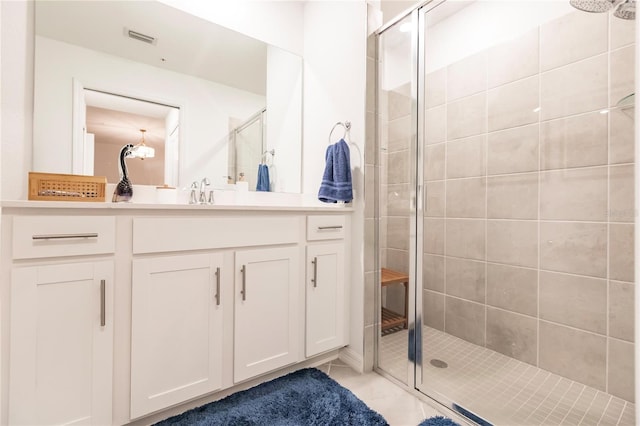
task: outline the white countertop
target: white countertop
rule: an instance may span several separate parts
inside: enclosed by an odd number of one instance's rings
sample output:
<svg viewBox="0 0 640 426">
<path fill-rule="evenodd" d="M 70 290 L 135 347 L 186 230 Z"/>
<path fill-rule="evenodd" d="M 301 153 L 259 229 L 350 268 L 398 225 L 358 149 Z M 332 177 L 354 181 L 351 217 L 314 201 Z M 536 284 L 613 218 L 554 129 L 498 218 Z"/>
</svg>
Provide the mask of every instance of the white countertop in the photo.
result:
<svg viewBox="0 0 640 426">
<path fill-rule="evenodd" d="M 216 191 L 214 204 L 210 205 L 190 204 L 186 202 L 166 204 L 154 202 L 153 197 L 139 197 L 137 201 L 112 203 L 111 201 L 99 202 L 63 201 L 4 200 L 0 202 L 1 208 L 74 209 L 103 209 L 126 210 L 166 210 L 201 211 L 205 210 L 218 211 L 231 211 L 235 210 L 250 211 L 312 211 L 335 212 L 354 212 L 353 204 L 339 204 L 323 203 L 312 197 L 302 194 L 259 193 L 253 192 L 247 192 L 238 197 L 234 194 Z"/>
<path fill-rule="evenodd" d="M 224 205 L 215 204 L 211 205 L 167 204 L 143 203 L 82 202 L 60 201 L 40 201 L 18 200 L 5 200 L 0 203 L 2 208 L 18 208 L 83 209 L 146 210 L 215 210 L 222 211 L 226 210 L 261 211 L 316 211 L 351 212 L 354 210 L 349 203 L 341 206 L 328 204 L 325 206 L 317 205 L 313 206 L 273 205 L 230 204 Z"/>
</svg>

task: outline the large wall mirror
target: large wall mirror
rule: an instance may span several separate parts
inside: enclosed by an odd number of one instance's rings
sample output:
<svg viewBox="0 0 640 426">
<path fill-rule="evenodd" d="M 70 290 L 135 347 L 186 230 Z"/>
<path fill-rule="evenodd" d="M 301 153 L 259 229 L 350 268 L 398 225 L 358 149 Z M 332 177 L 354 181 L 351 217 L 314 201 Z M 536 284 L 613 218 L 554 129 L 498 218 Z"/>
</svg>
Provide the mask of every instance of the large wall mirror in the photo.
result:
<svg viewBox="0 0 640 426">
<path fill-rule="evenodd" d="M 259 168 L 268 167 L 270 179 L 268 191 L 299 193 L 301 188 L 302 120 L 302 59 L 296 55 L 155 1 L 92 1 L 88 2 L 39 0 L 35 4 L 34 156 L 33 171 L 105 175 L 112 184 L 117 177 L 117 152 L 123 144 L 139 143 L 143 132 L 146 145 L 153 145 L 159 155 L 151 159 L 129 159 L 130 178 L 134 184 L 187 186 L 206 177 L 218 188 L 236 182 L 241 175 L 252 190 L 256 190 Z"/>
</svg>

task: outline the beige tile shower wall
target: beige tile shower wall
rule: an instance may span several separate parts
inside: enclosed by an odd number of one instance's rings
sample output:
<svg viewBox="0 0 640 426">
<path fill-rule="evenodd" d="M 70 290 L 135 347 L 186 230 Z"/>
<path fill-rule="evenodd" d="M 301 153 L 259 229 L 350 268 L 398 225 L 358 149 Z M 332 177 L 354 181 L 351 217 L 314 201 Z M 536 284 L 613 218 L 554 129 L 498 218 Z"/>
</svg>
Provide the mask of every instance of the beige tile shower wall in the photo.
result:
<svg viewBox="0 0 640 426">
<path fill-rule="evenodd" d="M 576 11 L 506 42 L 426 75 L 425 98 L 425 187 L 423 302 L 425 324 L 469 341 L 633 401 L 634 296 L 633 233 L 635 215 L 633 202 L 634 168 L 632 111 L 614 108 L 618 100 L 634 91 L 634 21 L 624 21 L 607 14 L 590 14 Z M 389 221 L 389 234 L 405 226 L 400 220 Z M 396 169 L 394 179 L 402 177 Z"/>
</svg>

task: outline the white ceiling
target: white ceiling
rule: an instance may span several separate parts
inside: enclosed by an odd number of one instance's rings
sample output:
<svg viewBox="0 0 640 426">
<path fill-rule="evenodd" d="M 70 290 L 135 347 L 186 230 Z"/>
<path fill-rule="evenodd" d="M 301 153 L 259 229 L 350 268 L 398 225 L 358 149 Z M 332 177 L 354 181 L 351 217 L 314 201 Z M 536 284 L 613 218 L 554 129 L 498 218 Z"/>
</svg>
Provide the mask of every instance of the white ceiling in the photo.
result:
<svg viewBox="0 0 640 426">
<path fill-rule="evenodd" d="M 37 0 L 36 5 L 36 34 L 173 71 L 191 75 L 262 95 L 266 93 L 266 67 L 267 47 L 265 43 L 215 24 L 156 1 L 73 1 Z M 129 38 L 125 28 L 156 38 L 157 42 L 153 45 Z"/>
</svg>

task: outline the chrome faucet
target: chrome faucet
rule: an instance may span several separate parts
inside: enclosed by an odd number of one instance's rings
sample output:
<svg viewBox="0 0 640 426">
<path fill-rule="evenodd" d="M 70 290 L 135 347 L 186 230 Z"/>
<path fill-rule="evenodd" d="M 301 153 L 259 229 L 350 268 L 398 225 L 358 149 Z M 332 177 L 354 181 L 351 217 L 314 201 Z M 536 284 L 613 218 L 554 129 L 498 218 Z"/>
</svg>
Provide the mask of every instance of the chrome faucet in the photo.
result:
<svg viewBox="0 0 640 426">
<path fill-rule="evenodd" d="M 211 185 L 210 184 L 209 178 L 205 177 L 201 180 L 200 184 L 199 197 L 199 204 L 205 204 L 207 203 L 206 192 L 206 186 L 207 186 Z"/>
</svg>

